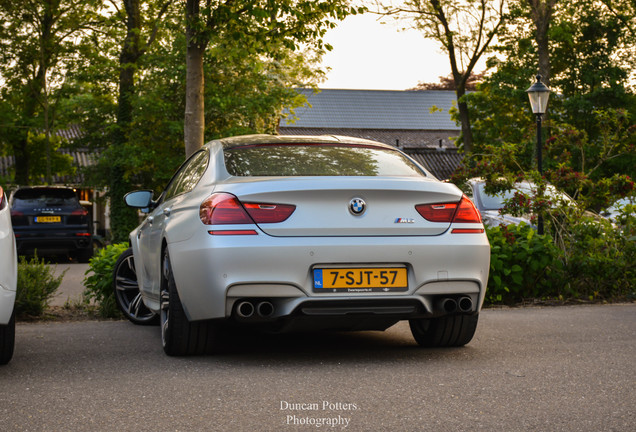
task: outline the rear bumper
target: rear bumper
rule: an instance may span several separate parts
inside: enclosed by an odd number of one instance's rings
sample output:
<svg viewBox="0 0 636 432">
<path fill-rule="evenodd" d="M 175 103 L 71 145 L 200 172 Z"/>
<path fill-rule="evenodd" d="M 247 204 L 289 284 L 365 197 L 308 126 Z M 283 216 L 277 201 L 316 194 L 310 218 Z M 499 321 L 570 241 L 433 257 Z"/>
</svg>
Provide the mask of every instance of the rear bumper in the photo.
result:
<svg viewBox="0 0 636 432">
<path fill-rule="evenodd" d="M 285 298 L 261 296 L 236 297 L 230 289 L 226 304 L 229 319 L 238 324 L 266 326 L 273 330 L 383 330 L 402 320 L 430 318 L 455 314 L 474 314 L 479 312 L 479 292 L 468 293 L 448 287 L 448 294 L 428 294 L 419 291 L 414 295 L 394 297 L 336 298 L 312 298 L 304 296 L 293 298 Z"/>
<path fill-rule="evenodd" d="M 38 232 L 26 232 L 15 230 L 16 242 L 18 253 L 24 254 L 31 253 L 36 250 L 51 253 L 63 253 L 67 252 L 92 250 L 92 236 L 84 231 Z"/>
<path fill-rule="evenodd" d="M 263 236 L 212 236 L 207 233 L 168 245 L 177 288 L 188 318 L 194 320 L 226 318 L 240 319 L 235 309 L 243 301 L 252 301 L 256 309 L 262 301 L 271 302 L 274 312 L 267 317 L 270 321 L 286 318 L 290 319 L 319 321 L 338 317 L 345 320 L 367 317 L 388 321 L 421 317 L 429 317 L 451 313 L 477 313 L 483 302 L 488 278 L 490 247 L 485 234 L 452 234 L 448 232 L 440 236 L 418 237 L 324 237 L 291 238 Z M 379 264 L 401 265 L 408 269 L 408 288 L 405 292 L 385 293 L 318 293 L 313 291 L 313 269 L 317 266 L 352 265 L 361 266 Z M 464 312 L 443 310 L 438 303 L 447 298 L 457 301 L 465 296 L 471 299 L 471 309 Z"/>
</svg>

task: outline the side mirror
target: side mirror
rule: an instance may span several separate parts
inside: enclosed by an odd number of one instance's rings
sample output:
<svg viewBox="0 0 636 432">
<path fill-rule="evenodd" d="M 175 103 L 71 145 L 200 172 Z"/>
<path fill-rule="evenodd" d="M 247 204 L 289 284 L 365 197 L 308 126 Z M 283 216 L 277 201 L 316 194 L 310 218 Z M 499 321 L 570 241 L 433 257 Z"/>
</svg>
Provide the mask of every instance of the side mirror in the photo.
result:
<svg viewBox="0 0 636 432">
<path fill-rule="evenodd" d="M 147 209 L 149 210 L 155 207 L 156 203 L 152 201 L 153 195 L 153 191 L 149 190 L 141 190 L 127 193 L 124 197 L 124 201 L 129 207 L 141 209 Z"/>
</svg>

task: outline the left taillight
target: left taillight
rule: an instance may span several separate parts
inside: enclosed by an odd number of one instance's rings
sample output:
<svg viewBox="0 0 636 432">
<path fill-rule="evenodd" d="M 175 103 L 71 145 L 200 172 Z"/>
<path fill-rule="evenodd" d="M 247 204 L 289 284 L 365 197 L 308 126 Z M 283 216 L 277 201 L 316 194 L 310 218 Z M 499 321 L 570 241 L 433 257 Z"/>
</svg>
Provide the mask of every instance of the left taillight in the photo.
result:
<svg viewBox="0 0 636 432">
<path fill-rule="evenodd" d="M 244 224 L 249 224 L 254 223 L 236 197 L 233 195 L 225 193 L 216 193 L 204 200 L 200 206 L 200 220 L 206 225 Z"/>
<path fill-rule="evenodd" d="M 261 223 L 279 223 L 288 219 L 295 210 L 295 205 L 264 203 L 241 203 L 236 196 L 228 193 L 215 193 L 202 202 L 200 209 L 200 219 L 206 225 L 248 224 Z"/>
<path fill-rule="evenodd" d="M 427 220 L 432 222 L 451 223 L 482 223 L 481 216 L 470 199 L 464 195 L 458 203 L 450 203 L 428 204 L 417 205 L 416 209 L 421 216 Z"/>
<path fill-rule="evenodd" d="M 3 189 L 0 185 L 0 210 L 4 209 L 6 206 L 6 201 Z"/>
</svg>

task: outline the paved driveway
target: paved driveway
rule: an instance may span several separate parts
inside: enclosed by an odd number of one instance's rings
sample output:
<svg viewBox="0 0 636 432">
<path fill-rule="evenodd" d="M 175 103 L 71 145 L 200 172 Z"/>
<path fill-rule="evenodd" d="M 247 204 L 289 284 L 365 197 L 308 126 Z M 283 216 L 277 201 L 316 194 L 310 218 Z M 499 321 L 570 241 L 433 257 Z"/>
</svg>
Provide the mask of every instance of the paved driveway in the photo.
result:
<svg viewBox="0 0 636 432">
<path fill-rule="evenodd" d="M 158 327 L 137 327 L 125 321 L 18 324 L 15 357 L 8 366 L 0 368 L 0 431 L 314 431 L 318 430 L 391 431 L 633 431 L 636 420 L 636 304 L 620 305 L 486 310 L 482 314 L 475 340 L 461 349 L 419 349 L 414 343 L 405 324 L 401 323 L 384 332 L 273 336 L 237 339 L 228 352 L 218 356 L 171 358 L 162 354 Z"/>
<path fill-rule="evenodd" d="M 67 302 L 73 303 L 78 302 L 82 299 L 82 294 L 84 289 L 83 282 L 85 274 L 89 267 L 89 264 L 62 262 L 51 264 L 52 268 L 53 266 L 55 276 L 58 276 L 66 271 L 60 287 L 57 291 L 55 295 L 51 300 L 49 304 L 52 306 L 62 306 Z"/>
</svg>

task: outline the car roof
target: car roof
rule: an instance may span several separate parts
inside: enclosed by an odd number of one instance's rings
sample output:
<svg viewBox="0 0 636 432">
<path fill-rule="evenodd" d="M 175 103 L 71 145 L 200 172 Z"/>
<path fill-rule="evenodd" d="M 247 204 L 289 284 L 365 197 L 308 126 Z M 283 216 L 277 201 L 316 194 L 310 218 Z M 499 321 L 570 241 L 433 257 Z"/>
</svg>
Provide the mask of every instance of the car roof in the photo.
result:
<svg viewBox="0 0 636 432">
<path fill-rule="evenodd" d="M 34 186 L 23 186 L 19 187 L 11 192 L 11 202 L 17 194 L 19 198 L 22 195 L 27 194 L 32 191 L 34 192 L 41 191 L 47 191 L 45 190 L 54 191 L 70 191 L 75 194 L 76 193 L 76 189 L 72 187 L 65 186 L 59 185 L 38 185 Z"/>
<path fill-rule="evenodd" d="M 25 190 L 44 189 L 48 189 L 63 190 L 63 189 L 75 191 L 75 188 L 66 186 L 58 185 L 37 185 L 33 186 L 22 186 L 16 189 L 16 191 L 21 190 Z"/>
<path fill-rule="evenodd" d="M 360 138 L 344 136 L 330 135 L 311 136 L 303 135 L 278 135 L 257 134 L 253 135 L 246 135 L 220 139 L 211 142 L 218 142 L 226 149 L 252 145 L 267 144 L 278 144 L 282 145 L 293 144 L 346 144 L 370 146 L 395 150 L 395 147 L 375 141 Z"/>
</svg>

